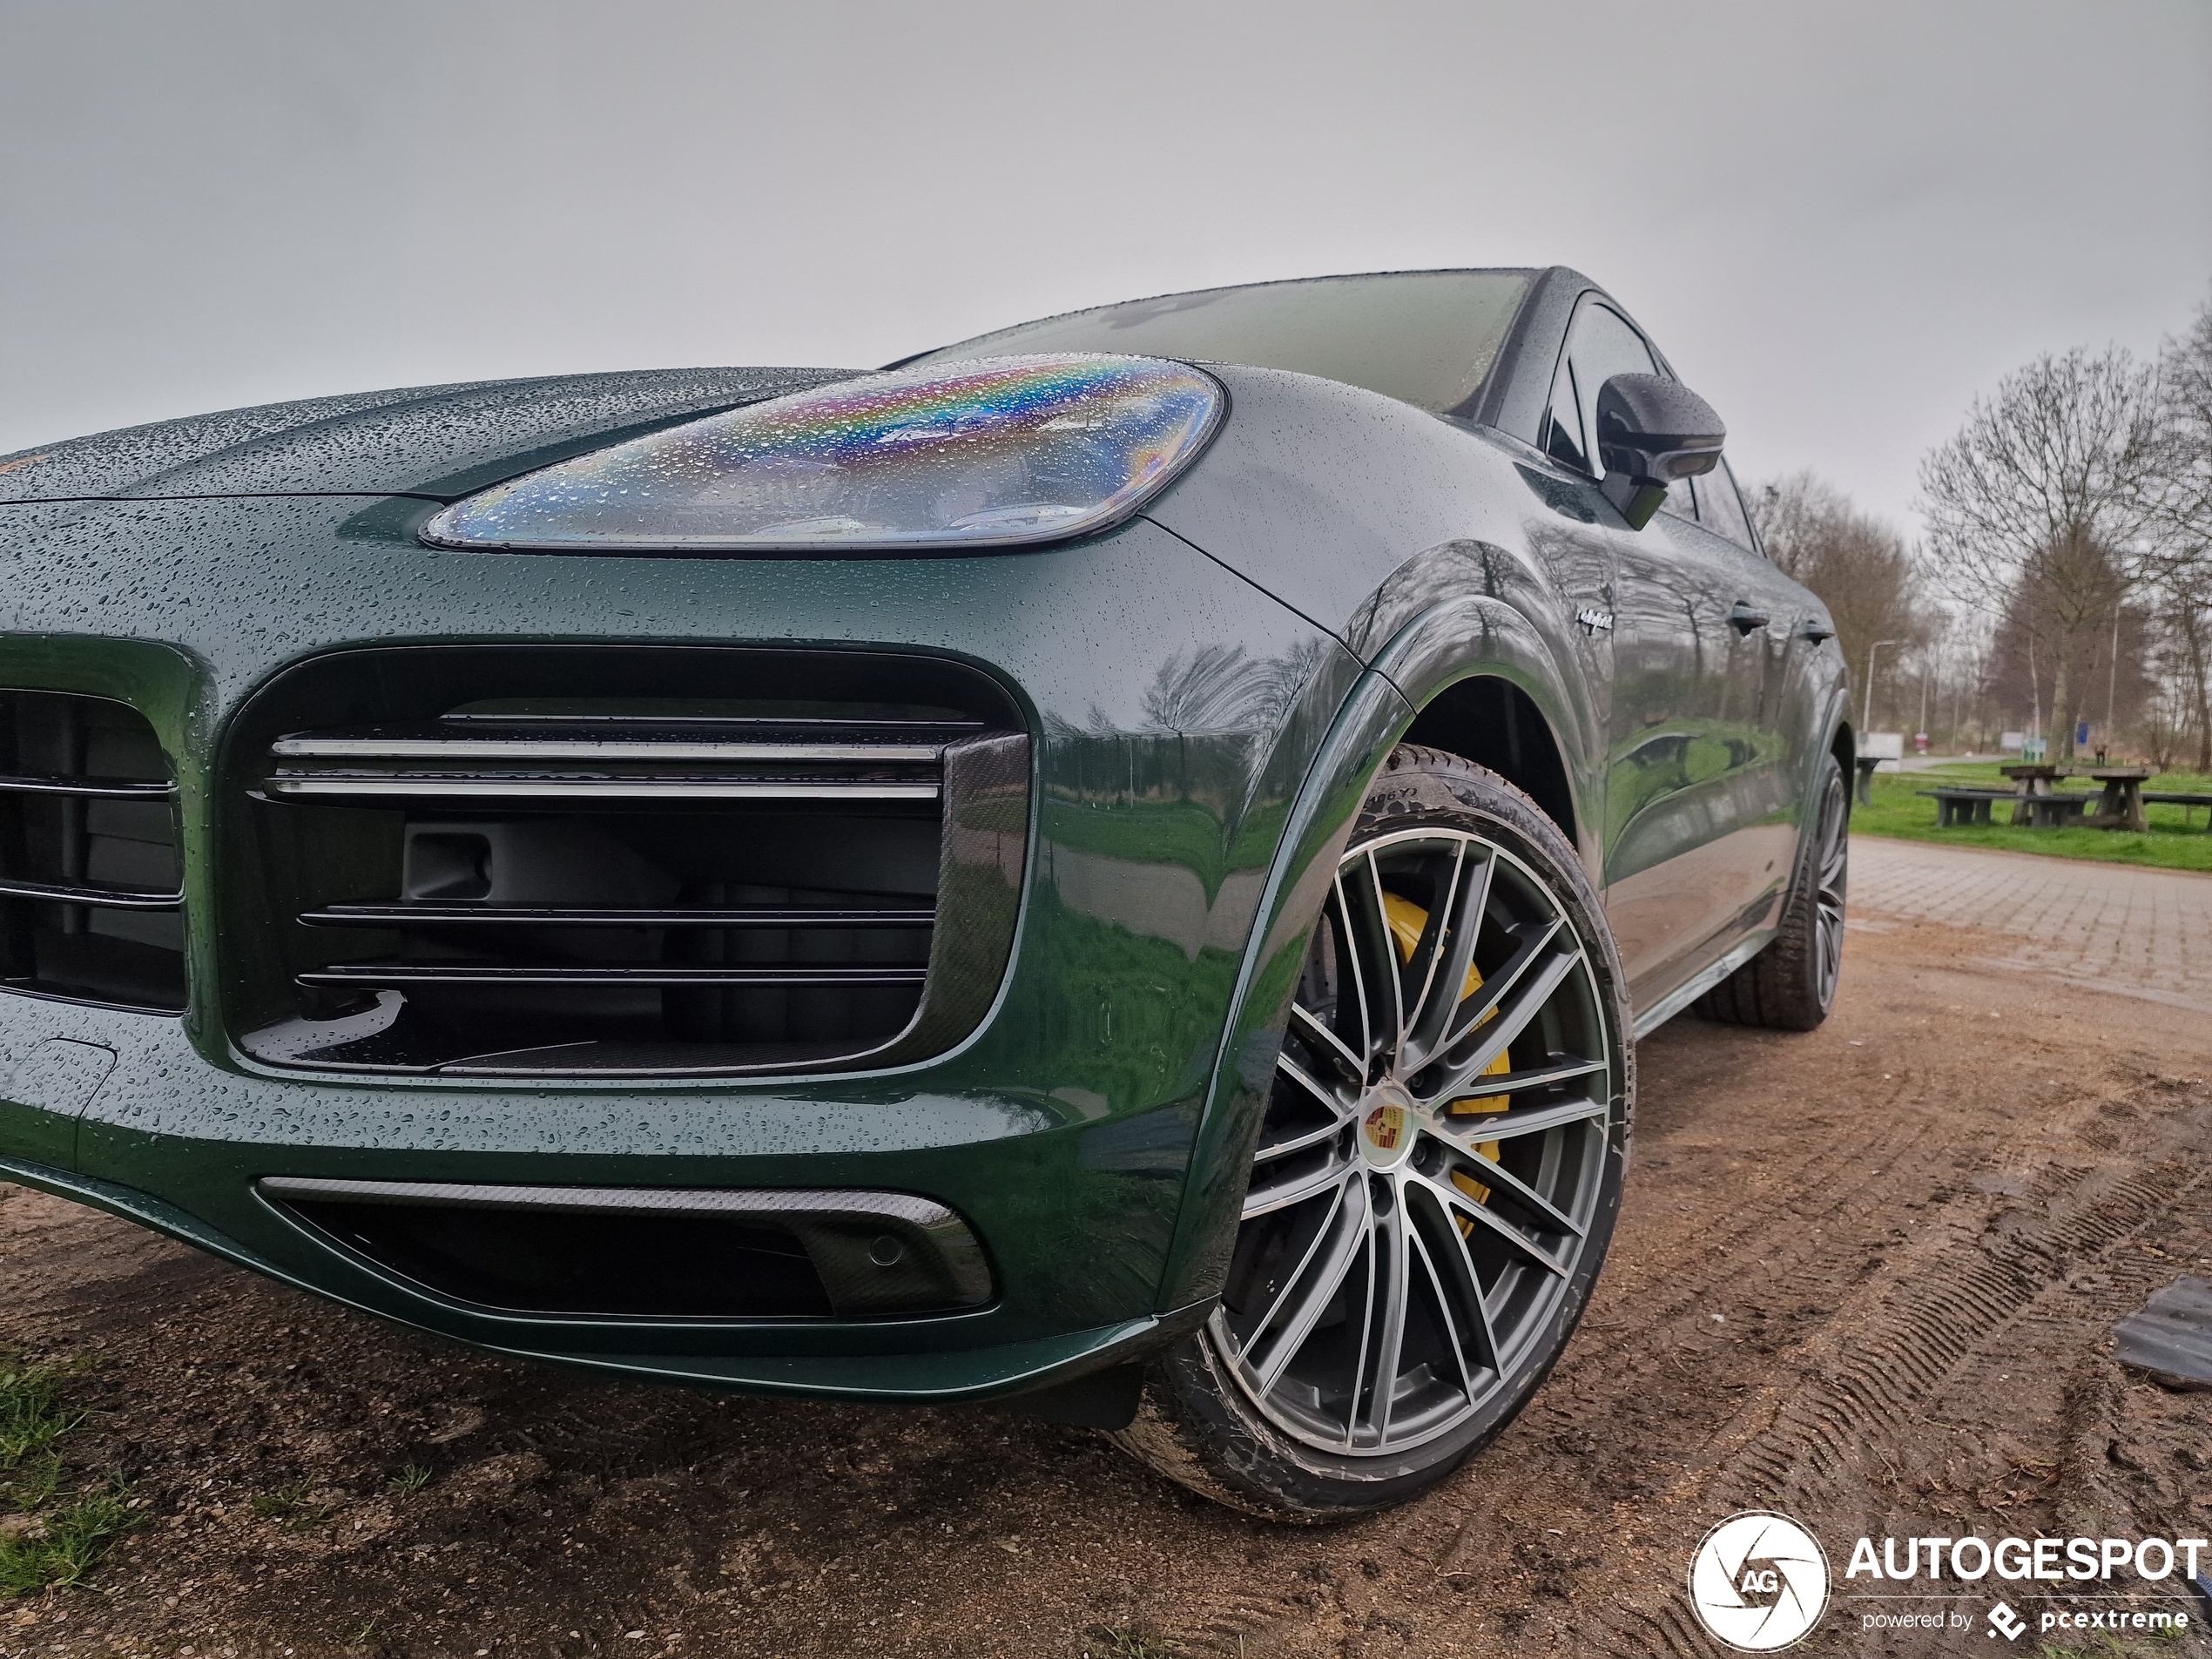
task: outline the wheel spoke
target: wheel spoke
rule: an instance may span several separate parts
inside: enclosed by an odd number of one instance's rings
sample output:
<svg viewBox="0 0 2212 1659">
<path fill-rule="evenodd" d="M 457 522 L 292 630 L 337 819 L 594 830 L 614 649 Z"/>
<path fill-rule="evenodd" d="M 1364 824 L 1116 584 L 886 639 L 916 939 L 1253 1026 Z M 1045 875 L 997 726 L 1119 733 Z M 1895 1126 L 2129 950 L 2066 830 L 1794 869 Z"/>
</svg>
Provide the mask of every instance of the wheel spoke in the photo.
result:
<svg viewBox="0 0 2212 1659">
<path fill-rule="evenodd" d="M 1372 1012 L 1373 998 L 1367 987 L 1367 972 L 1362 959 L 1364 952 L 1353 922 L 1343 874 L 1339 870 L 1333 885 L 1339 921 L 1339 961 L 1350 968 L 1352 981 L 1353 998 L 1360 1020 L 1360 1043 L 1356 1062 L 1360 1082 L 1365 1083 L 1376 1050 L 1375 1031 Z M 1339 996 L 1339 1019 L 1342 1019 L 1342 996 Z"/>
<path fill-rule="evenodd" d="M 1341 1189 L 1291 1271 L 1283 1278 L 1279 1287 L 1248 1333 L 1244 1345 L 1247 1356 L 1258 1345 L 1279 1314 L 1290 1305 L 1317 1258 L 1324 1255 L 1336 1232 L 1347 1201 L 1346 1190 Z"/>
<path fill-rule="evenodd" d="M 1464 1130 L 1460 1125 L 1461 1120 L 1452 1120 L 1449 1130 L 1439 1130 L 1440 1137 L 1464 1148 L 1483 1142 L 1500 1141 L 1545 1131 L 1569 1123 L 1609 1116 L 1610 1107 L 1607 1101 L 1587 1098 L 1466 1118 Z"/>
<path fill-rule="evenodd" d="M 1523 924 L 1505 930 L 1518 941 L 1512 955 L 1480 987 L 1474 996 L 1460 1003 L 1449 1031 L 1438 1048 L 1446 1051 L 1483 1022 L 1486 1017 L 1512 994 L 1532 964 L 1541 957 L 1564 925 L 1564 917 L 1554 917 L 1542 924 Z"/>
<path fill-rule="evenodd" d="M 1262 1146 L 1255 1152 L 1255 1163 L 1264 1162 L 1282 1157 L 1325 1143 L 1343 1132 L 1344 1123 L 1340 1121 L 1288 1138 Z"/>
<path fill-rule="evenodd" d="M 1371 855 L 1361 859 L 1349 882 L 1339 878 L 1339 889 L 1347 900 L 1347 947 L 1364 989 L 1363 1011 L 1367 1038 L 1366 1056 L 1371 1062 L 1379 1053 L 1395 1050 L 1403 1027 L 1402 962 L 1387 924 L 1379 876 Z"/>
<path fill-rule="evenodd" d="M 1466 869 L 1467 843 L 1456 842 L 1453 848 L 1444 902 L 1432 907 L 1420 941 L 1406 964 L 1407 974 L 1417 976 L 1420 981 L 1413 996 L 1413 1022 L 1418 1023 L 1437 980 L 1436 970 L 1449 929 L 1448 924 Z"/>
<path fill-rule="evenodd" d="M 1554 1053 L 1549 1064 L 1506 1073 L 1480 1075 L 1476 1085 L 1483 1097 L 1505 1096 L 1561 1083 L 1604 1069 L 1606 1062 Z"/>
<path fill-rule="evenodd" d="M 1359 1339 L 1355 1351 L 1350 1388 L 1345 1407 L 1343 1442 L 1347 1450 L 1354 1441 L 1361 1419 L 1359 1405 L 1367 1372 L 1368 1358 L 1376 1346 L 1379 1324 L 1387 1314 L 1378 1292 L 1386 1291 L 1386 1283 L 1378 1283 L 1384 1278 L 1382 1219 L 1374 1211 L 1370 1192 L 1364 1247 L 1360 1258 L 1365 1265 L 1365 1297 L 1359 1320 Z"/>
<path fill-rule="evenodd" d="M 1438 1247 L 1432 1252 L 1424 1245 L 1424 1257 L 1436 1274 L 1440 1302 L 1448 1312 L 1456 1302 L 1467 1318 L 1467 1336 L 1480 1339 L 1481 1364 L 1494 1373 L 1502 1370 L 1498 1343 L 1480 1279 L 1458 1228 L 1453 1224 L 1451 1209 L 1443 1204 L 1432 1185 L 1423 1183 L 1406 1184 L 1409 1196 L 1417 1193 L 1435 1204 L 1441 1226 L 1433 1231 Z M 1455 1337 L 1459 1328 L 1459 1317 L 1452 1315 Z"/>
<path fill-rule="evenodd" d="M 1548 1230 L 1579 1239 L 1586 1236 L 1588 1229 L 1550 1202 L 1500 1162 L 1474 1152 L 1468 1157 L 1454 1159 L 1454 1164 L 1494 1192 L 1503 1191 L 1532 1213 Z"/>
<path fill-rule="evenodd" d="M 1371 1279 L 1379 1290 L 1379 1306 L 1372 1300 L 1370 1325 L 1373 1327 L 1375 1361 L 1365 1424 L 1375 1444 L 1388 1441 L 1391 1414 L 1400 1365 L 1411 1285 L 1407 1261 L 1406 1217 L 1402 1202 L 1393 1202 L 1388 1213 L 1377 1217 L 1371 1230 L 1373 1246 L 1369 1251 Z M 1356 1387 L 1352 1399 L 1352 1439 L 1359 1439 L 1362 1415 L 1359 1410 L 1359 1393 Z"/>
<path fill-rule="evenodd" d="M 1456 1368 L 1462 1393 L 1472 1402 L 1474 1395 L 1474 1378 L 1468 1365 L 1466 1343 L 1460 1332 L 1459 1320 L 1452 1308 L 1453 1298 L 1447 1292 L 1427 1244 L 1419 1229 L 1409 1224 L 1405 1231 L 1413 1254 L 1419 1259 L 1425 1278 L 1429 1285 L 1445 1329 L 1446 1337 Z"/>
<path fill-rule="evenodd" d="M 1424 1177 L 1416 1177 L 1446 1205 L 1448 1213 L 1459 1213 L 1472 1217 L 1523 1255 L 1564 1279 L 1571 1270 L 1521 1230 L 1506 1222 L 1448 1183 L 1440 1183 Z"/>
<path fill-rule="evenodd" d="M 1521 1035 L 1561 981 L 1581 960 L 1579 948 L 1550 952 L 1541 962 L 1527 972 L 1508 1000 L 1500 1004 L 1494 1017 L 1472 1034 L 1474 1042 L 1463 1059 L 1454 1059 L 1447 1050 L 1440 1066 L 1430 1069 L 1442 1074 L 1441 1086 L 1425 1082 L 1418 1096 L 1426 1103 L 1452 1097 L 1467 1091 L 1482 1072 Z"/>
<path fill-rule="evenodd" d="M 1245 1353 L 1263 1395 L 1272 1391 L 1342 1284 L 1368 1238 L 1368 1207 L 1364 1182 L 1345 1183 L 1339 1202 L 1300 1264 L 1255 1332 Z M 1260 1358 L 1258 1339 L 1288 1304 L 1288 1318 Z"/>
<path fill-rule="evenodd" d="M 1345 1181 L 1356 1164 L 1355 1158 L 1332 1158 L 1320 1170 L 1285 1178 L 1282 1182 L 1264 1187 L 1255 1184 L 1247 1192 L 1241 1215 L 1244 1221 L 1275 1211 L 1312 1197 Z"/>
<path fill-rule="evenodd" d="M 1442 971 L 1423 987 L 1422 996 L 1404 1042 L 1401 1070 L 1416 1071 L 1445 1046 L 1444 1035 L 1455 1024 L 1454 1015 L 1463 1004 L 1465 989 L 1487 900 L 1494 860 L 1487 856 L 1462 879 L 1456 868 L 1454 887 L 1441 912 L 1442 927 L 1437 938 Z"/>
<path fill-rule="evenodd" d="M 1353 1108 L 1302 1068 L 1296 1061 L 1285 1055 L 1278 1056 L 1278 1070 L 1291 1079 L 1312 1096 L 1315 1100 L 1334 1114 L 1340 1122 L 1352 1114 Z"/>
<path fill-rule="evenodd" d="M 1294 1003 L 1291 1009 L 1291 1021 L 1302 1035 L 1322 1045 L 1323 1057 L 1335 1059 L 1343 1067 L 1347 1081 L 1358 1088 L 1365 1080 L 1365 1067 L 1341 1038 L 1312 1012 L 1303 1006 Z"/>
</svg>

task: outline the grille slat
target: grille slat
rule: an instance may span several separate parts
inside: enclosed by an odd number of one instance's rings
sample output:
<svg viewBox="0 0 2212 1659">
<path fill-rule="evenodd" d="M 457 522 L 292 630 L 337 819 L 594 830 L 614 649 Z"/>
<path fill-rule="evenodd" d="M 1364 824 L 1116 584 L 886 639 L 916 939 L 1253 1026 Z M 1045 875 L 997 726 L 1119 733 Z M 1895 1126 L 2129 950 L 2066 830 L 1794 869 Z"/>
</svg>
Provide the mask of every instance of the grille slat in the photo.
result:
<svg viewBox="0 0 2212 1659">
<path fill-rule="evenodd" d="M 880 722 L 864 741 L 840 731 L 833 741 L 806 722 L 782 722 L 772 740 L 758 727 L 718 735 L 698 725 L 677 737 L 656 722 L 627 733 L 604 724 L 525 728 L 493 737 L 474 721 L 458 731 L 294 733 L 277 740 L 270 753 L 280 764 L 263 786 L 277 797 L 556 800 L 581 803 L 631 800 L 936 800 L 942 752 L 949 738 L 927 727 L 903 741 Z M 343 762 L 305 769 L 298 762 Z"/>
<path fill-rule="evenodd" d="M 301 914 L 298 920 L 309 926 L 369 927 L 499 926 L 732 928 L 927 928 L 934 925 L 934 907 L 907 909 L 837 909 L 758 907 L 738 908 L 596 909 L 550 907 L 421 904 L 340 904 Z"/>
<path fill-rule="evenodd" d="M 11 775 L 0 777 L 0 793 L 30 793 L 68 796 L 97 799 L 121 799 L 137 801 L 161 801 L 174 798 L 175 789 L 172 784 L 120 779 Z"/>
<path fill-rule="evenodd" d="M 182 894 L 177 892 L 43 883 L 0 879 L 0 896 L 96 908 L 172 913 L 181 908 Z"/>
<path fill-rule="evenodd" d="M 496 739 L 475 738 L 425 738 L 302 737 L 280 739 L 271 750 L 278 759 L 347 759 L 377 760 L 556 760 L 591 759 L 644 763 L 710 761 L 724 764 L 748 761 L 815 762 L 938 763 L 944 745 L 941 743 L 727 741 L 710 742 L 643 738 L 626 742 L 599 738 Z"/>
<path fill-rule="evenodd" d="M 464 799 L 496 800 L 555 799 L 579 802 L 633 800 L 821 800 L 855 799 L 935 801 L 941 791 L 935 783 L 866 780 L 597 779 L 538 779 L 489 776 L 416 778 L 391 774 L 372 777 L 271 778 L 266 786 L 273 795 L 297 798 Z"/>
<path fill-rule="evenodd" d="M 973 671 L 940 662 L 860 654 L 547 648 L 479 653 L 397 652 L 410 666 L 327 688 L 311 664 L 288 722 L 278 697 L 239 756 L 264 870 L 284 873 L 262 887 L 288 914 L 282 963 L 296 1012 L 240 1034 L 246 1049 L 278 1062 L 361 1070 L 689 1075 L 844 1066 L 941 1049 L 979 1019 L 1010 950 L 1013 906 L 995 900 L 948 922 L 940 907 L 948 871 L 988 856 L 988 872 L 960 876 L 961 891 L 1018 887 L 1027 832 L 1028 751 L 1004 694 Z M 981 921 L 988 940 L 960 941 Z"/>
<path fill-rule="evenodd" d="M 673 967 L 661 964 L 589 968 L 528 967 L 495 963 L 446 965 L 382 963 L 337 966 L 298 974 L 302 984 L 327 986 L 489 985 L 565 987 L 636 986 L 675 987 L 920 986 L 927 977 L 924 968 Z"/>
<path fill-rule="evenodd" d="M 174 776 L 151 727 L 135 710 L 105 698 L 45 691 L 0 691 L 0 987 L 23 995 L 171 1014 L 185 1006 L 183 911 Z"/>
</svg>

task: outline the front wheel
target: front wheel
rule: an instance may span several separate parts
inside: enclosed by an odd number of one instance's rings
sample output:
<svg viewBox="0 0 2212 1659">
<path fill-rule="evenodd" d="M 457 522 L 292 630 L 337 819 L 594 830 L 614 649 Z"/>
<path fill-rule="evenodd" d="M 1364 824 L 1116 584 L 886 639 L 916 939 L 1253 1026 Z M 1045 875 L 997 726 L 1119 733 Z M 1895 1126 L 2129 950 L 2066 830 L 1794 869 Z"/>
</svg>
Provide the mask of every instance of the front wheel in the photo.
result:
<svg viewBox="0 0 2212 1659">
<path fill-rule="evenodd" d="M 1567 840 L 1528 798 L 1494 773 L 1436 750 L 1400 745 L 1367 794 L 1316 928 L 1292 1004 L 1222 1299 L 1206 1325 L 1153 1362 L 1137 1420 L 1114 1438 L 1161 1472 L 1232 1506 L 1284 1520 L 1344 1520 L 1402 1502 L 1433 1485 L 1511 1420 L 1554 1363 L 1581 1313 L 1608 1246 L 1620 1199 L 1633 1100 L 1633 1060 L 1616 959 L 1595 894 Z"/>
</svg>

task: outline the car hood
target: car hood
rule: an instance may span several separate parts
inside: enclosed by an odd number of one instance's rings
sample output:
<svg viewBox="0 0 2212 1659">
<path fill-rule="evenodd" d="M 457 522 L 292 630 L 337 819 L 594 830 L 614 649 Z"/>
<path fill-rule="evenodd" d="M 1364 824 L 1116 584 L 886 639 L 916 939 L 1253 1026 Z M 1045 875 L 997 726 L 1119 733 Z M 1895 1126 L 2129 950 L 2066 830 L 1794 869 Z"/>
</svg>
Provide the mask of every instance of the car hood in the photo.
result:
<svg viewBox="0 0 2212 1659">
<path fill-rule="evenodd" d="M 145 499 L 305 494 L 413 495 L 450 500 L 518 474 L 662 425 L 865 372 L 853 369 L 729 368 L 625 372 L 395 389 L 269 405 L 124 428 L 0 456 L 0 502 L 108 498 Z"/>
</svg>

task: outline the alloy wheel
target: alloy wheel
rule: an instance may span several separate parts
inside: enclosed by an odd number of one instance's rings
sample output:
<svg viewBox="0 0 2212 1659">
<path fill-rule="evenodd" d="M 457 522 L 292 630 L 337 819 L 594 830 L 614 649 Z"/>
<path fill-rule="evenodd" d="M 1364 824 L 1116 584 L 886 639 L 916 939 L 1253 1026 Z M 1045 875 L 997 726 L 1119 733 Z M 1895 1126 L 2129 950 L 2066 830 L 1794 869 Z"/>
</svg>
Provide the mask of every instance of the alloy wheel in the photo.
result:
<svg viewBox="0 0 2212 1659">
<path fill-rule="evenodd" d="M 1224 1296 L 1209 1329 L 1231 1374 L 1264 1418 L 1305 1444 L 1339 1455 L 1382 1457 L 1435 1440 L 1482 1410 L 1535 1359 L 1593 1242 L 1618 1092 L 1621 1042 L 1572 914 L 1532 866 L 1493 840 L 1450 827 L 1426 827 L 1389 833 L 1352 849 L 1340 862 L 1306 961 L 1278 1066 Z"/>
<path fill-rule="evenodd" d="M 1831 1005 L 1839 978 L 1844 942 L 1848 852 L 1849 795 L 1840 768 L 1831 769 L 1819 804 L 1815 847 L 1816 905 L 1815 919 L 1818 1007 L 1824 1011 Z"/>
</svg>

